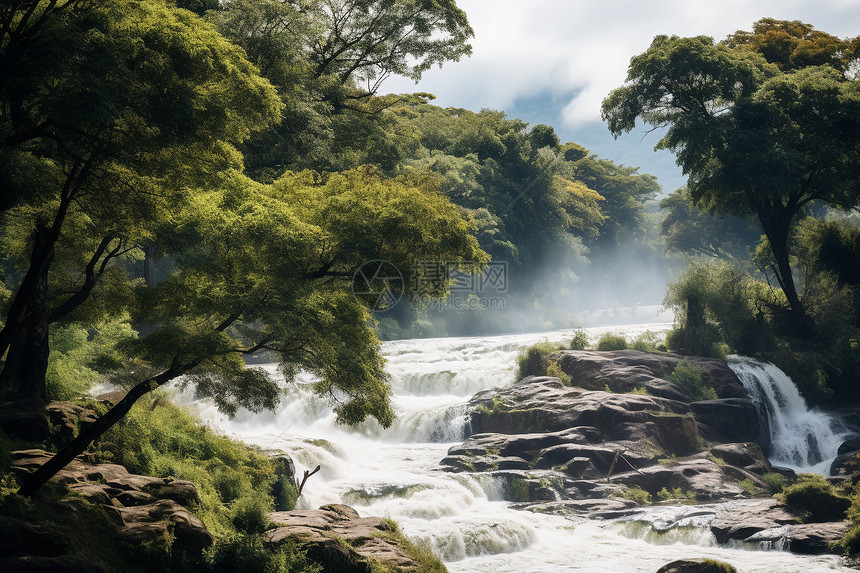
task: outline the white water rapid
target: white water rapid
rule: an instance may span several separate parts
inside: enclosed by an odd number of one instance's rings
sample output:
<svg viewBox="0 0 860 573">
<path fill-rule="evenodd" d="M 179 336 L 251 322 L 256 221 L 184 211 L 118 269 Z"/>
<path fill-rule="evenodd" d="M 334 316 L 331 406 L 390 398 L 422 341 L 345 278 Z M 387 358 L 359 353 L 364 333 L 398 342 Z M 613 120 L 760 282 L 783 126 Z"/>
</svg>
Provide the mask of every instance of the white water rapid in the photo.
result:
<svg viewBox="0 0 860 573">
<path fill-rule="evenodd" d="M 837 450 L 848 434 L 838 421 L 825 413 L 809 408 L 791 379 L 775 365 L 750 358 L 736 355 L 730 357 L 729 366 L 736 374 L 759 409 L 766 412 L 769 424 L 771 444 L 769 459 L 773 465 L 788 467 L 798 472 L 815 473 L 829 475 L 830 466 L 837 455 Z"/>
<path fill-rule="evenodd" d="M 489 476 L 452 473 L 439 470 L 439 462 L 453 444 L 462 442 L 466 415 L 465 405 L 476 391 L 513 383 L 515 358 L 519 347 L 546 340 L 553 342 L 570 340 L 571 330 L 538 334 L 392 341 L 384 344 L 398 419 L 387 431 L 372 422 L 353 429 L 337 426 L 328 405 L 296 389 L 276 414 L 252 415 L 244 412 L 231 421 L 221 417 L 209 404 L 197 403 L 201 416 L 224 431 L 261 447 L 283 449 L 295 459 L 298 472 L 320 464 L 323 469 L 309 480 L 299 501 L 301 508 L 314 508 L 327 503 L 344 503 L 355 507 L 361 515 L 389 516 L 398 522 L 406 534 L 440 554 L 451 573 L 469 572 L 516 573 L 598 572 L 603 573 L 652 572 L 675 559 L 701 557 L 727 561 L 743 572 L 801 572 L 848 571 L 835 556 L 804 557 L 785 552 L 719 547 L 699 516 L 708 511 L 697 506 L 676 510 L 655 507 L 651 520 L 601 521 L 513 510 L 503 499 L 502 485 Z M 586 329 L 593 341 L 604 331 L 622 332 L 630 339 L 647 330 L 666 331 L 670 324 L 657 324 Z"/>
</svg>

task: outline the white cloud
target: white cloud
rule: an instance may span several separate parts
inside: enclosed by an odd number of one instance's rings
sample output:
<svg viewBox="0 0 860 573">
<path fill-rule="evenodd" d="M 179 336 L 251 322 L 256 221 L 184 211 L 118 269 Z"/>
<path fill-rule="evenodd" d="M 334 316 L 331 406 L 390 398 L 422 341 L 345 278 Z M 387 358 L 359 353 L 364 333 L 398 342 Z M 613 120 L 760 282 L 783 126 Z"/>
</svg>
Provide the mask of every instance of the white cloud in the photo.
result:
<svg viewBox="0 0 860 573">
<path fill-rule="evenodd" d="M 457 3 L 467 14 L 476 34 L 473 44 L 473 56 L 427 72 L 419 85 L 402 78 L 392 78 L 384 87 L 393 92 L 426 91 L 437 95 L 439 105 L 477 109 L 481 108 L 510 109 L 516 100 L 545 92 L 557 94 L 576 93 L 563 108 L 564 122 L 570 127 L 593 121 L 599 117 L 600 103 L 609 91 L 623 83 L 630 57 L 643 51 L 657 34 L 709 35 L 719 39 L 739 29 L 750 29 L 752 23 L 762 17 L 802 20 L 813 24 L 817 29 L 843 37 L 860 34 L 860 2 L 844 0 L 669 0 L 529 0 L 461 0 Z"/>
</svg>

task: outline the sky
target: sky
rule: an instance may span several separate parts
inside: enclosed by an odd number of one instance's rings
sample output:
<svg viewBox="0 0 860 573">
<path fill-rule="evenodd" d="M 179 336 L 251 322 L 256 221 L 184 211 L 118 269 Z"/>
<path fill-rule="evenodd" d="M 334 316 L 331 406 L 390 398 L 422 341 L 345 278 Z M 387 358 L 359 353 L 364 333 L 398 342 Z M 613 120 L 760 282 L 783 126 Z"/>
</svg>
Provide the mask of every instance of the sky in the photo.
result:
<svg viewBox="0 0 860 573">
<path fill-rule="evenodd" d="M 475 32 L 472 56 L 426 72 L 418 85 L 406 78 L 390 78 L 382 90 L 397 93 L 422 91 L 436 95 L 435 105 L 479 110 L 485 108 L 505 110 L 509 117 L 553 125 L 562 141 L 575 141 L 602 157 L 657 175 L 667 194 L 685 183 L 669 151 L 652 152 L 659 135 L 642 128 L 615 141 L 600 118 L 600 102 L 610 91 L 624 82 L 630 57 L 645 51 L 656 34 L 688 36 L 707 35 L 719 40 L 740 29 L 751 30 L 753 22 L 763 17 L 809 22 L 819 30 L 841 37 L 860 36 L 860 0 L 458 0 Z"/>
</svg>

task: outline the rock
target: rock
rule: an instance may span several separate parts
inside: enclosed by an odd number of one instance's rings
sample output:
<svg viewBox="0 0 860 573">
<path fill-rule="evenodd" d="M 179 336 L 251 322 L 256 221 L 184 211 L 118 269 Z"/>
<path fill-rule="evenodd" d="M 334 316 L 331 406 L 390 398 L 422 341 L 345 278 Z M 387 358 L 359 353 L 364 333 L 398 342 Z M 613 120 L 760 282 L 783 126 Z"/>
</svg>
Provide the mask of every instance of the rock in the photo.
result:
<svg viewBox="0 0 860 573">
<path fill-rule="evenodd" d="M 760 416 L 758 409 L 750 399 L 733 397 L 723 399 L 692 402 L 690 406 L 695 418 L 701 424 L 703 436 L 708 440 L 723 442 L 754 442 L 760 445 L 766 451 L 770 442 L 767 418 Z"/>
<path fill-rule="evenodd" d="M 333 504 L 321 507 L 317 510 L 300 510 L 270 513 L 270 519 L 280 526 L 264 533 L 264 543 L 270 547 L 278 547 L 285 543 L 295 543 L 307 553 L 309 559 L 321 563 L 325 572 L 368 573 L 375 571 L 370 560 L 376 560 L 385 567 L 399 571 L 416 571 L 419 565 L 397 542 L 397 534 L 390 521 L 376 517 L 363 518 L 352 508 L 344 505 Z M 334 536 L 344 541 L 346 546 L 338 541 Z"/>
<path fill-rule="evenodd" d="M 755 534 L 764 530 L 796 523 L 796 516 L 788 510 L 788 508 L 773 498 L 768 498 L 759 500 L 742 503 L 734 503 L 723 508 L 712 521 L 710 527 L 718 542 L 723 544 L 732 539 L 745 540 Z"/>
<path fill-rule="evenodd" d="M 591 519 L 615 519 L 635 513 L 638 507 L 635 501 L 621 498 L 606 498 L 604 499 L 590 499 L 558 501 L 542 503 L 529 504 L 523 508 L 536 513 L 554 513 L 566 515 L 571 514 L 582 516 Z"/>
<path fill-rule="evenodd" d="M 788 537 L 788 547 L 791 552 L 802 554 L 841 553 L 841 549 L 835 546 L 849 530 L 849 523 L 845 521 L 835 521 L 837 522 L 800 524 L 793 527 Z"/>
<path fill-rule="evenodd" d="M 720 444 L 715 446 L 710 449 L 710 453 L 715 457 L 732 466 L 736 466 L 759 476 L 774 470 L 762 451 L 759 445 L 753 442 L 746 442 L 744 443 L 736 443 Z"/>
<path fill-rule="evenodd" d="M 656 573 L 737 573 L 737 570 L 732 566 L 726 563 L 707 559 L 684 559 L 674 561 L 660 568 Z"/>
<path fill-rule="evenodd" d="M 636 439 L 651 439 L 671 454 L 684 455 L 697 450 L 698 436 L 694 420 L 686 415 L 690 408 L 682 402 L 652 396 L 608 393 L 603 391 L 592 391 L 564 386 L 556 377 L 529 377 L 508 388 L 478 393 L 471 401 L 471 428 L 477 433 L 517 434 L 556 433 L 589 427 L 588 434 L 582 430 L 582 439 L 574 440 L 593 442 L 597 435 L 615 437 L 636 435 Z"/>
<path fill-rule="evenodd" d="M 663 488 L 667 490 L 677 489 L 694 492 L 697 500 L 717 500 L 737 497 L 743 494 L 743 489 L 733 480 L 727 478 L 718 464 L 706 458 L 688 458 L 674 461 L 674 463 L 646 468 L 638 472 L 626 472 L 614 475 L 609 479 L 615 483 L 619 483 L 629 487 L 639 487 L 656 496 Z"/>
<path fill-rule="evenodd" d="M 91 409 L 67 402 L 53 401 L 47 404 L 45 411 L 51 426 L 51 433 L 55 443 L 66 444 L 78 435 L 79 431 L 91 424 L 98 418 L 98 414 Z"/>
<path fill-rule="evenodd" d="M 199 504 L 199 495 L 193 483 L 182 480 L 174 480 L 131 474 L 125 467 L 115 464 L 92 464 L 77 458 L 51 478 L 51 482 L 66 486 L 71 491 L 81 495 L 91 503 L 103 505 L 115 519 L 117 538 L 133 544 L 149 542 L 159 538 L 169 539 L 171 535 L 175 538 L 174 545 L 193 555 L 200 555 L 204 549 L 212 544 L 212 537 L 201 520 L 184 507 Z M 53 455 L 42 450 L 33 449 L 11 452 L 14 472 L 25 475 L 45 463 Z M 59 502 L 65 513 L 82 513 L 76 503 L 84 503 L 73 498 Z"/>
<path fill-rule="evenodd" d="M 689 401 L 693 398 L 684 390 L 666 380 L 680 361 L 685 359 L 699 366 L 709 374 L 713 381 L 718 394 L 722 398 L 747 396 L 745 389 L 734 373 L 723 360 L 690 356 L 685 357 L 667 353 L 655 354 L 632 350 L 602 352 L 598 351 L 566 351 L 558 352 L 559 365 L 564 372 L 572 377 L 572 385 L 594 390 L 603 389 L 606 385 L 614 392 L 628 392 L 637 387 L 645 387 L 652 395 L 682 401 Z"/>
<path fill-rule="evenodd" d="M 191 555 L 201 555 L 203 551 L 212 544 L 212 537 L 201 520 L 173 500 L 162 499 L 150 504 L 116 509 L 122 519 L 123 527 L 119 531 L 119 538 L 134 545 L 149 542 L 161 538 L 167 538 L 172 534 L 175 538 L 174 547 L 179 547 Z"/>
<path fill-rule="evenodd" d="M 860 435 L 855 435 L 842 443 L 838 449 L 837 456 L 831 464 L 830 471 L 830 475 L 844 475 L 849 473 L 848 464 L 857 458 L 858 451 L 860 451 Z"/>
<path fill-rule="evenodd" d="M 8 435 L 33 442 L 42 442 L 48 439 L 50 433 L 50 429 L 45 402 L 36 398 L 30 398 L 20 401 L 0 404 L 0 427 Z"/>
</svg>

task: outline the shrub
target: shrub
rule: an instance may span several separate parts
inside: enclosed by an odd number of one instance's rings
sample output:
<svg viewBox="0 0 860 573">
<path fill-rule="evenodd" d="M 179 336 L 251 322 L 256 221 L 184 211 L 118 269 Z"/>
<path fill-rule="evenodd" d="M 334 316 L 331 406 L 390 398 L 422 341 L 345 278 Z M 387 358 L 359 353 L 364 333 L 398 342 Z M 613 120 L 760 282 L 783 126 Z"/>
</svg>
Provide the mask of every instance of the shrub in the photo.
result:
<svg viewBox="0 0 860 573">
<path fill-rule="evenodd" d="M 577 329 L 574 333 L 573 337 L 568 347 L 573 350 L 586 350 L 589 346 L 589 340 L 587 335 L 583 329 Z"/>
<path fill-rule="evenodd" d="M 628 348 L 627 342 L 624 336 L 619 334 L 607 332 L 601 335 L 598 341 L 596 348 L 600 351 L 623 350 Z"/>
<path fill-rule="evenodd" d="M 682 359 L 676 366 L 672 373 L 666 379 L 685 389 L 698 400 L 711 400 L 717 398 L 717 394 L 712 384 L 706 382 L 707 373 L 699 367 L 686 359 Z"/>
<path fill-rule="evenodd" d="M 214 573 L 228 571 L 234 573 L 316 573 L 321 571 L 321 566 L 309 562 L 304 554 L 291 544 L 276 551 L 271 551 L 265 548 L 259 535 L 230 535 L 218 540 L 206 553 L 205 563 L 208 570 Z"/>
<path fill-rule="evenodd" d="M 767 484 L 770 489 L 771 493 L 779 493 L 783 490 L 785 483 L 785 476 L 779 473 L 773 472 L 769 472 L 762 475 L 762 480 Z"/>
<path fill-rule="evenodd" d="M 231 509 L 231 522 L 237 531 L 244 533 L 262 533 L 272 524 L 268 516 L 268 512 L 272 509 L 272 505 L 270 501 L 258 496 L 249 496 L 236 500 Z"/>
<path fill-rule="evenodd" d="M 530 376 L 543 376 L 547 375 L 547 370 L 550 364 L 549 356 L 563 348 L 559 345 L 547 342 L 541 342 L 520 350 L 517 359 L 517 380 Z"/>
<path fill-rule="evenodd" d="M 637 486 L 632 487 L 627 487 L 618 494 L 621 497 L 635 501 L 638 505 L 647 505 L 652 503 L 652 497 L 650 493 L 643 489 Z"/>
<path fill-rule="evenodd" d="M 662 346 L 665 352 L 665 346 L 663 346 L 663 337 L 652 331 L 645 331 L 645 332 L 636 337 L 630 346 L 634 349 L 645 352 L 655 353 L 660 351 L 660 347 Z"/>
<path fill-rule="evenodd" d="M 800 510 L 804 513 L 803 520 L 809 522 L 818 522 L 843 519 L 850 505 L 850 500 L 837 492 L 835 488 L 821 476 L 812 474 L 800 474 L 797 481 L 793 484 L 784 487 L 781 496 L 788 505 Z"/>
</svg>

